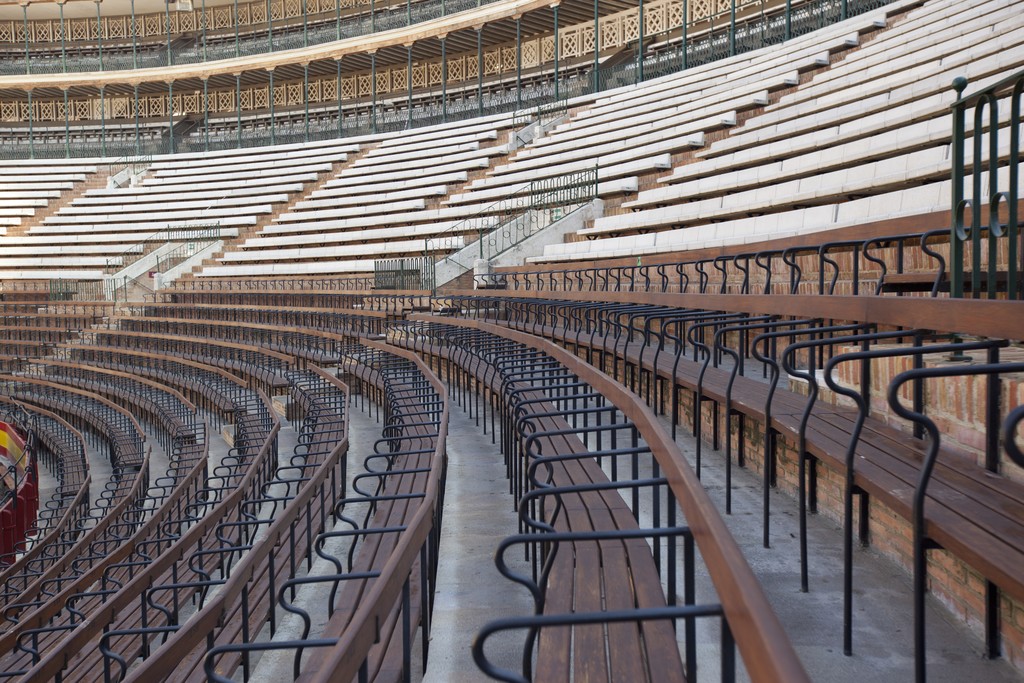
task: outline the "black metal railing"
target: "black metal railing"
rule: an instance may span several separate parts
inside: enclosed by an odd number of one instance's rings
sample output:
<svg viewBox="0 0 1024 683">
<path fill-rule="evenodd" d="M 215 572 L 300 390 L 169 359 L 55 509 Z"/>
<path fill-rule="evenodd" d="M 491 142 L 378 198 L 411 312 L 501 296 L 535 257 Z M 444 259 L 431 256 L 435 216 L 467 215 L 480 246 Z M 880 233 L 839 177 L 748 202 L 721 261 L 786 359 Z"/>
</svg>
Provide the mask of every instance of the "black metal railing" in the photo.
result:
<svg viewBox="0 0 1024 683">
<path fill-rule="evenodd" d="M 996 298 L 999 291 L 1004 291 L 1009 299 L 1024 299 L 1024 261 L 1019 220 L 1021 145 L 1020 136 L 1024 72 L 1019 72 L 977 92 L 964 94 L 968 84 L 965 78 L 957 78 L 953 83 L 959 99 L 952 105 L 952 210 L 950 235 L 951 249 L 951 295 Z M 973 124 L 968 130 L 967 121 L 968 111 L 973 115 Z M 983 241 L 982 231 L 987 229 L 988 239 Z M 1008 147 L 1003 145 L 1008 136 Z"/>
</svg>

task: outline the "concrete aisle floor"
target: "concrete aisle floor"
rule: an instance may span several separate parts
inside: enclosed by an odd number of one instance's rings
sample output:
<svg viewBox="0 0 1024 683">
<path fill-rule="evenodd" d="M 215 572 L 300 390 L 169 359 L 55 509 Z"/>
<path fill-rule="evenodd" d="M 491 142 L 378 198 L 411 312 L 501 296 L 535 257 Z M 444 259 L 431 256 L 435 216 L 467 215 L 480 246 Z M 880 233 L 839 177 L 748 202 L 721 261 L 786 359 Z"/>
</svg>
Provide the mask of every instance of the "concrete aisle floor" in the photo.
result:
<svg viewBox="0 0 1024 683">
<path fill-rule="evenodd" d="M 495 552 L 501 539 L 518 532 L 516 515 L 500 450 L 467 413 L 453 403 L 450 413 L 448 444 L 448 467 L 439 563 L 427 670 L 424 682 L 441 683 L 488 680 L 472 660 L 471 647 L 479 628 L 496 618 L 531 614 L 534 606 L 526 590 L 500 575 L 494 563 Z M 506 635 L 497 635 L 488 640 L 487 655 L 494 665 L 519 670 L 524 633 L 513 632 Z M 510 551 L 506 556 L 519 571 L 530 572 L 521 552 Z"/>
<path fill-rule="evenodd" d="M 829 517 L 813 514 L 808 516 L 809 593 L 801 593 L 799 575 L 798 514 L 796 499 L 772 489 L 770 549 L 762 546 L 762 488 L 760 475 L 733 466 L 732 515 L 725 515 L 724 456 L 704 444 L 701 479 L 757 576 L 812 679 L 832 683 L 883 683 L 913 680 L 913 634 L 911 577 L 907 572 L 869 548 L 854 548 L 853 656 L 842 654 L 842 527 Z M 984 659 L 982 638 L 952 620 L 945 608 L 929 597 L 926 621 L 928 642 L 928 677 L 929 683 L 979 681 L 990 683 L 1024 680 L 1006 661 Z M 698 568 L 698 600 L 715 595 L 709 575 Z M 681 431 L 676 441 L 693 465 L 695 440 Z M 717 680 L 717 672 L 701 671 L 702 680 Z M 705 665 L 717 666 L 716 657 L 705 657 Z"/>
<path fill-rule="evenodd" d="M 761 547 L 761 484 L 759 474 L 733 468 L 733 513 L 724 518 L 766 591 L 813 681 L 863 683 L 913 680 L 911 583 L 908 573 L 870 549 L 857 549 L 854 560 L 854 656 L 842 655 L 841 587 L 842 575 L 841 529 L 835 521 L 820 515 L 809 516 L 810 592 L 800 593 L 797 507 L 794 499 L 772 490 L 772 548 Z M 526 594 L 494 570 L 493 557 L 500 539 L 517 531 L 500 453 L 458 407 L 452 409 L 449 443 L 449 472 L 430 657 L 425 680 L 434 683 L 486 680 L 473 663 L 469 648 L 481 625 L 496 617 L 531 614 L 533 607 Z M 983 659 L 981 639 L 953 620 L 942 606 L 930 598 L 927 613 L 930 682 L 1019 681 L 1023 678 L 1004 661 Z M 699 632 L 699 680 L 719 680 L 719 628 L 709 622 Z M 704 446 L 702 481 L 724 517 L 724 464 L 721 456 Z M 522 639 L 518 637 L 496 642 L 488 651 L 492 662 L 518 671 Z M 697 601 L 717 600 L 710 576 L 698 569 Z M 677 440 L 685 456 L 693 464 L 695 440 L 681 432 Z M 739 680 L 749 679 L 740 659 Z"/>
</svg>

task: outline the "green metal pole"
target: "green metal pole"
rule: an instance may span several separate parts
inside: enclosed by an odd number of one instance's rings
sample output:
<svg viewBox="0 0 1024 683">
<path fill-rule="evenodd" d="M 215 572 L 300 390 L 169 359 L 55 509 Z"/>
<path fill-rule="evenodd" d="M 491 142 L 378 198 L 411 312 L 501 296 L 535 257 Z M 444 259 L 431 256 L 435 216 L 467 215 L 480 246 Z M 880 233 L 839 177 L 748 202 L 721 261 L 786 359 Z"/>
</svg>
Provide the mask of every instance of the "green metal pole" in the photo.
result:
<svg viewBox="0 0 1024 683">
<path fill-rule="evenodd" d="M 31 74 L 30 55 L 30 50 L 29 27 L 27 15 L 27 10 L 28 4 L 26 3 L 22 5 L 23 11 L 23 27 L 25 50 L 25 70 L 26 74 Z"/>
<path fill-rule="evenodd" d="M 375 0 L 370 0 L 370 14 L 371 28 L 371 32 L 376 32 L 376 25 L 375 4 Z"/>
<path fill-rule="evenodd" d="M 141 155 L 140 146 L 141 146 L 140 133 L 139 99 L 139 88 L 138 84 L 135 84 L 133 89 L 134 97 L 134 117 L 136 155 Z"/>
<path fill-rule="evenodd" d="M 34 119 L 33 106 L 32 91 L 30 88 L 27 92 L 28 118 L 28 136 L 30 156 L 31 160 L 35 158 L 34 153 L 34 142 L 33 127 Z"/>
<path fill-rule="evenodd" d="M 841 20 L 844 20 L 848 18 L 848 0 L 842 0 L 841 5 Z"/>
<path fill-rule="evenodd" d="M 448 71 L 446 47 L 446 36 L 440 38 L 441 44 L 442 66 L 442 121 L 447 123 L 447 83 Z"/>
<path fill-rule="evenodd" d="M 600 62 L 599 58 L 600 44 L 599 0 L 593 0 L 594 18 L 594 54 L 593 77 L 593 93 L 600 91 Z"/>
<path fill-rule="evenodd" d="M 65 157 L 70 159 L 70 142 L 69 119 L 69 110 L 68 91 L 65 87 L 63 90 L 64 113 L 65 131 Z"/>
<path fill-rule="evenodd" d="M 302 2 L 303 14 L 303 45 L 304 47 L 308 46 L 308 13 L 307 2 Z"/>
<path fill-rule="evenodd" d="M 236 77 L 236 101 L 237 123 L 236 135 L 237 137 L 237 146 L 240 150 L 242 146 L 242 115 L 241 92 L 241 74 L 239 73 L 235 75 Z"/>
<path fill-rule="evenodd" d="M 132 27 L 132 60 L 133 68 L 138 68 L 137 51 L 137 40 L 138 28 L 135 10 L 135 0 L 131 0 L 130 7 Z"/>
<path fill-rule="evenodd" d="M 100 107 L 101 139 L 101 156 L 106 156 L 105 121 L 105 86 L 101 85 L 99 89 Z"/>
<path fill-rule="evenodd" d="M 268 94 L 270 118 L 271 145 L 276 144 L 276 134 L 274 84 L 274 72 L 272 69 L 268 69 L 269 77 L 269 85 Z"/>
<path fill-rule="evenodd" d="M 169 3 L 165 1 L 165 24 L 167 59 L 167 66 L 173 65 L 173 61 L 171 53 L 171 26 L 169 8 Z"/>
<path fill-rule="evenodd" d="M 483 44 L 482 37 L 483 27 L 477 28 L 477 55 L 478 77 L 477 91 L 478 109 L 478 116 L 483 116 L 483 77 L 484 67 Z"/>
<path fill-rule="evenodd" d="M 204 132 L 204 152 L 209 150 L 209 107 L 208 84 L 208 78 L 202 78 L 203 88 Z"/>
<path fill-rule="evenodd" d="M 100 0 L 95 0 L 96 8 L 96 34 L 98 51 L 99 69 L 103 70 L 102 32 L 100 5 Z"/>
<path fill-rule="evenodd" d="M 64 7 L 66 0 L 63 0 L 58 3 L 60 19 L 61 49 L 62 71 L 67 71 L 66 48 L 66 26 L 64 16 Z M 131 1 L 134 8 L 134 0 Z"/>
<path fill-rule="evenodd" d="M 376 67 L 376 52 L 371 52 L 371 90 L 372 98 L 371 121 L 371 129 L 373 133 L 377 133 L 377 90 Z"/>
<path fill-rule="evenodd" d="M 201 9 L 201 20 L 202 24 L 201 28 L 202 32 L 201 34 L 202 48 L 202 58 L 204 62 L 207 61 L 207 24 L 206 1 L 202 0 Z"/>
<path fill-rule="evenodd" d="M 559 15 L 559 7 L 556 3 L 553 8 L 554 38 L 554 97 L 557 102 L 559 98 L 559 23 L 558 19 Z"/>
<path fill-rule="evenodd" d="M 407 0 L 406 4 L 407 26 L 412 25 L 411 6 L 411 0 Z"/>
<path fill-rule="evenodd" d="M 340 0 L 335 0 L 336 24 L 336 39 L 339 40 L 341 39 L 340 12 Z"/>
<path fill-rule="evenodd" d="M 338 106 L 338 137 L 342 137 L 343 133 L 343 118 L 342 95 L 342 62 L 340 56 L 336 61 L 336 69 L 337 73 L 336 90 Z"/>
<path fill-rule="evenodd" d="M 239 25 L 240 19 L 238 9 L 238 0 L 234 0 L 234 13 L 235 17 L 234 21 L 235 37 L 235 55 L 237 58 L 240 54 L 239 37 Z"/>
<path fill-rule="evenodd" d="M 169 153 L 173 154 L 175 151 L 173 124 L 174 109 L 173 96 L 173 81 L 168 81 L 168 111 L 169 115 L 168 119 L 169 127 L 169 146 L 168 144 Z"/>
<path fill-rule="evenodd" d="M 271 0 L 266 0 L 265 7 L 266 5 L 266 12 L 268 32 L 268 44 L 270 53 L 274 51 L 273 34 L 271 11 Z"/>
<path fill-rule="evenodd" d="M 730 56 L 734 56 L 736 53 L 736 46 L 735 42 L 736 32 L 736 0 L 731 0 L 730 11 L 730 25 L 729 44 Z"/>
<path fill-rule="evenodd" d="M 681 37 L 681 54 L 682 52 L 681 66 L 683 70 L 688 69 L 688 43 L 687 39 L 688 35 L 689 13 L 688 12 L 688 0 L 683 0 L 682 28 Z"/>
<path fill-rule="evenodd" d="M 645 31 L 644 4 L 643 0 L 639 0 L 638 7 L 638 42 L 637 57 L 638 61 L 637 66 L 637 77 L 636 82 L 641 82 L 645 79 L 643 73 L 644 67 L 644 49 Z"/>
<path fill-rule="evenodd" d="M 308 62 L 303 64 L 304 80 L 304 85 L 303 89 L 304 95 L 304 141 L 308 143 L 309 139 L 309 66 Z"/>
<path fill-rule="evenodd" d="M 408 93 L 407 116 L 407 127 L 412 128 L 413 108 L 413 68 L 412 45 L 411 43 L 407 45 L 407 87 Z"/>
<path fill-rule="evenodd" d="M 522 105 L 522 45 L 521 22 L 521 16 L 516 16 L 516 89 L 517 105 L 516 110 L 521 109 Z"/>
<path fill-rule="evenodd" d="M 785 40 L 789 40 L 792 36 L 792 13 L 791 0 L 786 0 L 785 5 L 785 32 L 784 34 Z"/>
</svg>

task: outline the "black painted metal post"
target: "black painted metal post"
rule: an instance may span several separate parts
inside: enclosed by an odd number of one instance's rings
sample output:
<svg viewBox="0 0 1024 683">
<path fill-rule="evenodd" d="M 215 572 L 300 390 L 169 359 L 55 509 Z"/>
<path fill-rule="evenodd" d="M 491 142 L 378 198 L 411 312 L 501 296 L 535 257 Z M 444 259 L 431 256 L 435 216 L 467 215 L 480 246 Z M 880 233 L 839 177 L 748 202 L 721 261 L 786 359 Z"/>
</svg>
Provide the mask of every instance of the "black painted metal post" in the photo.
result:
<svg viewBox="0 0 1024 683">
<path fill-rule="evenodd" d="M 792 36 L 792 0 L 786 0 L 785 5 L 785 29 L 784 36 L 785 40 L 789 40 Z"/>
<path fill-rule="evenodd" d="M 953 87 L 958 101 L 953 107 L 952 156 L 952 191 L 951 206 L 952 210 L 950 242 L 951 277 L 951 297 L 963 298 L 963 244 L 967 237 L 964 222 L 964 183 L 965 103 L 959 102 L 967 85 L 967 79 L 959 77 L 953 80 Z"/>
</svg>

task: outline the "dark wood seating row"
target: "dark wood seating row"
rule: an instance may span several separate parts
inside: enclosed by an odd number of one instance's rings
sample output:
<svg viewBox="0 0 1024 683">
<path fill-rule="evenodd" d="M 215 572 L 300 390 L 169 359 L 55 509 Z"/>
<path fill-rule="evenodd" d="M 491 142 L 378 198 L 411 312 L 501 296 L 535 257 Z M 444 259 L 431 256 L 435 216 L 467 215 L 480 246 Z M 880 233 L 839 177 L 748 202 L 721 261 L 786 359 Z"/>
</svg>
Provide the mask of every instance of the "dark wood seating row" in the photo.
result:
<svg viewBox="0 0 1024 683">
<path fill-rule="evenodd" d="M 678 596 L 664 594 L 656 558 L 661 556 L 666 535 L 688 536 L 684 529 L 640 530 L 637 520 L 639 488 L 660 489 L 657 495 L 671 501 L 666 480 L 638 480 L 640 466 L 650 472 L 650 450 L 636 447 L 636 426 L 627 419 L 616 419 L 617 408 L 544 353 L 493 335 L 425 326 L 411 328 L 408 335 L 395 340 L 430 356 L 449 370 L 449 379 L 467 375 L 456 383 L 488 393 L 488 401 L 502 417 L 502 442 L 513 490 L 519 497 L 520 516 L 531 530 L 547 530 L 557 540 L 547 544 L 543 533 L 505 540 L 498 556 L 517 543 L 544 544 L 547 553 L 535 557 L 540 578 L 534 589 L 537 614 L 550 619 L 565 619 L 566 627 L 542 627 L 536 637 L 536 667 L 522 672 L 533 680 L 568 680 L 571 671 L 587 680 L 684 680 L 686 672 L 669 610 Z M 611 619 L 641 614 L 645 610 L 661 611 L 661 619 L 616 623 Z M 693 677 L 697 660 L 690 636 L 686 636 L 686 666 Z M 593 651 L 607 651 L 607 657 L 593 658 Z M 652 537 L 655 556 L 643 537 Z M 635 447 L 614 448 L 616 441 L 629 444 Z M 578 621 L 590 617 L 596 621 L 590 626 Z M 530 661 L 530 635 L 524 661 Z M 606 637 L 602 619 L 610 620 Z M 603 470 L 595 451 L 606 462 Z"/>
<path fill-rule="evenodd" d="M 540 352 L 526 353 L 516 365 L 502 367 L 501 362 L 526 349 L 516 344 L 492 346 L 474 359 L 473 348 L 486 340 L 435 335 L 430 344 L 414 344 L 417 350 L 465 370 L 502 405 L 504 432 L 506 458 L 525 457 L 516 490 L 535 494 L 520 497 L 520 517 L 532 502 L 541 504 L 543 513 L 529 525 L 543 524 L 573 540 L 552 544 L 539 587 L 544 593 L 539 612 L 548 616 L 592 614 L 638 609 L 665 608 L 669 603 L 661 588 L 661 579 L 650 548 L 638 534 L 639 528 L 636 515 L 616 489 L 607 486 L 609 478 L 584 440 L 589 428 L 590 438 L 629 441 L 633 425 L 612 423 L 615 408 L 584 387 L 569 392 L 562 387 L 576 385 L 576 377 L 554 365 Z M 541 629 L 537 638 L 536 667 L 531 673 L 534 681 L 569 680 L 572 669 L 587 680 L 685 680 L 673 622 L 664 620 L 610 626 L 607 642 L 601 625 Z M 583 408 L 588 401 L 596 401 L 599 407 L 581 413 L 583 432 L 573 428 L 573 408 Z M 604 457 L 626 467 L 635 451 L 622 454 L 606 453 Z M 603 429 L 590 423 L 600 413 L 610 422 Z M 503 395 L 502 385 L 516 386 L 520 393 Z M 529 423 L 530 440 L 522 439 L 522 423 Z M 593 652 L 607 649 L 609 659 L 593 657 Z M 542 463 L 543 481 L 538 483 L 536 464 Z M 416 329 L 416 335 L 432 335 L 429 329 Z M 549 494 L 541 487 L 550 487 L 555 493 Z"/>
<path fill-rule="evenodd" d="M 220 499 L 209 500 L 196 524 L 183 533 L 173 548 L 169 547 L 116 595 L 109 605 L 108 618 L 94 620 L 90 626 L 76 631 L 72 640 L 61 646 L 62 652 L 51 652 L 34 670 L 42 672 L 68 670 L 88 673 L 86 677 L 101 678 L 108 667 L 117 669 L 123 675 L 124 665 L 148 654 L 160 641 L 160 635 L 177 630 L 191 613 L 183 607 L 195 601 L 202 605 L 205 596 L 212 587 L 224 583 L 222 577 L 253 542 L 251 536 L 244 532 L 246 512 L 253 507 L 253 497 L 273 480 L 273 438 L 257 439 L 253 447 L 237 456 L 232 470 L 218 488 Z M 252 603 L 236 607 L 227 624 L 238 633 L 252 627 L 257 632 L 265 620 L 254 598 Z M 176 669 L 183 674 L 188 670 L 189 658 L 183 658 Z M 138 608 L 142 600 L 157 607 Z M 245 441 L 244 430 L 235 432 Z M 237 489 L 239 496 L 230 496 Z"/>
<path fill-rule="evenodd" d="M 40 508 L 35 520 L 30 520 L 24 539 L 18 542 L 14 550 L 5 560 L 0 575 L 0 584 L 9 576 L 24 573 L 38 575 L 76 541 L 82 530 L 81 526 L 88 515 L 90 479 L 83 438 L 73 427 L 55 414 L 41 408 L 18 403 L 0 396 L 0 420 L 19 425 L 32 435 L 33 455 L 37 463 L 42 463 L 57 480 L 57 484 L 49 498 L 40 501 Z"/>
<path fill-rule="evenodd" d="M 78 621 L 66 607 L 71 604 L 79 615 L 89 615 L 108 606 L 108 594 L 131 579 L 150 556 L 173 544 L 179 533 L 190 525 L 189 507 L 201 499 L 198 494 L 205 481 L 207 446 L 204 424 L 194 421 L 194 407 L 181 396 L 144 380 L 111 371 L 87 369 L 72 363 L 48 361 L 46 381 L 56 386 L 71 387 L 108 398 L 150 418 L 158 434 L 169 462 L 167 470 L 147 489 L 137 524 L 128 526 L 129 534 L 114 548 L 105 550 L 106 557 L 96 563 L 93 571 L 102 567 L 100 591 L 90 590 L 91 585 L 72 581 L 77 590 L 66 591 L 31 614 L 31 627 L 22 627 L 24 620 L 19 621 L 18 630 L 23 637 L 15 650 L 7 652 L 3 665 L 11 671 L 28 670 L 39 658 L 41 651 L 53 651 Z M 115 467 L 124 466 L 121 462 L 113 461 Z M 30 641 L 31 647 L 23 646 Z"/>
<path fill-rule="evenodd" d="M 339 495 L 332 485 L 342 474 L 347 446 L 345 407 L 347 391 L 344 385 L 323 372 L 290 372 L 293 401 L 305 412 L 300 429 L 300 445 L 293 456 L 277 468 L 272 467 L 255 489 L 246 481 L 231 495 L 231 504 L 245 517 L 230 525 L 214 519 L 209 528 L 238 541 L 233 544 L 213 543 L 210 553 L 233 557 L 230 576 L 223 577 L 212 573 L 199 583 L 220 588 L 213 598 L 203 602 L 189 621 L 168 627 L 171 633 L 165 644 L 148 652 L 132 673 L 132 679 L 143 679 L 174 668 L 181 680 L 207 680 L 203 668 L 210 646 L 220 649 L 251 640 L 269 619 L 274 623 L 281 618 L 273 604 L 286 582 L 298 572 L 301 564 L 311 562 L 313 539 L 323 525 L 325 514 Z M 249 672 L 250 658 L 240 650 L 234 650 L 223 660 L 217 670 L 232 671 L 240 665 Z M 247 528 L 252 532 L 266 528 L 259 543 L 246 545 L 248 535 L 235 532 Z M 134 628 L 132 634 L 144 633 L 145 629 Z"/>
<path fill-rule="evenodd" d="M 19 634 L 26 629 L 37 626 L 36 617 L 48 612 L 59 599 L 73 594 L 77 586 L 91 586 L 106 567 L 107 556 L 130 536 L 141 520 L 149 483 L 148 454 L 143 452 L 144 436 L 138 422 L 126 411 L 108 400 L 80 390 L 37 380 L 33 381 L 3 376 L 0 380 L 9 382 L 7 393 L 10 397 L 34 405 L 44 406 L 82 428 L 86 426 L 95 434 L 94 445 L 104 444 L 121 465 L 115 469 L 99 500 L 94 501 L 87 527 L 76 543 L 41 572 L 19 571 L 6 576 L 1 597 L 5 604 L 1 652 L 11 653 Z"/>
<path fill-rule="evenodd" d="M 167 501 L 186 514 L 184 520 L 161 520 L 159 527 L 150 528 L 152 517 L 131 542 L 134 553 L 145 552 L 148 559 L 141 563 L 126 557 L 121 566 L 131 566 L 133 570 L 118 582 L 118 588 L 105 598 L 103 611 L 74 629 L 56 646 L 49 648 L 35 664 L 28 675 L 52 677 L 70 672 L 87 679 L 103 678 L 105 671 L 149 651 L 153 637 L 165 631 L 169 621 L 184 618 L 193 599 L 201 599 L 205 589 L 197 581 L 225 570 L 233 556 L 203 556 L 203 549 L 217 547 L 222 541 L 232 537 L 230 528 L 222 537 L 220 524 L 239 521 L 243 513 L 239 506 L 244 493 L 262 488 L 274 466 L 274 448 L 278 426 L 267 398 L 251 393 L 239 395 L 235 411 L 236 444 L 206 479 L 206 454 Z"/>
<path fill-rule="evenodd" d="M 795 450 L 801 518 L 815 506 L 816 463 L 823 463 L 846 478 L 843 512 L 848 557 L 853 536 L 852 497 L 861 498 L 861 541 L 868 541 L 867 509 L 871 501 L 878 501 L 913 526 L 920 556 L 927 552 L 923 543 L 946 550 L 981 573 L 988 581 L 987 593 L 1024 601 L 1024 577 L 1017 569 L 1024 560 L 1024 486 L 969 461 L 946 442 L 934 453 L 931 445 L 856 410 L 815 401 L 819 383 L 814 373 L 820 351 L 843 363 L 834 345 L 872 343 L 872 334 L 857 336 L 864 324 L 886 325 L 893 316 L 912 325 L 922 314 L 923 302 L 890 300 L 886 307 L 840 306 L 841 297 L 792 297 L 793 307 L 805 315 L 796 317 L 779 298 L 704 295 L 712 307 L 705 310 L 678 305 L 700 301 L 700 296 L 562 293 L 563 300 L 545 300 L 538 294 L 525 301 L 507 298 L 508 308 L 495 299 L 480 302 L 481 315 L 507 318 L 505 324 L 554 340 L 602 364 L 640 392 L 640 374 L 648 374 L 647 400 L 672 408 L 675 421 L 680 417 L 681 391 L 691 396 L 691 423 L 700 437 L 701 425 L 697 406 L 710 401 L 716 448 L 722 419 L 726 435 L 745 419 L 761 426 L 766 435 L 763 472 L 767 491 L 778 461 L 779 438 Z M 767 335 L 760 349 L 777 381 L 779 365 L 811 383 L 811 398 L 717 365 L 711 360 L 727 350 L 737 369 L 742 355 L 748 363 L 758 333 Z M 944 314 L 920 332 L 975 332 L 987 336 L 1008 326 L 978 316 L 974 310 L 959 316 L 956 302 L 942 301 Z M 989 652 L 998 651 L 997 601 L 991 599 L 986 617 Z M 768 327 L 792 321 L 774 335 L 782 340 L 792 337 L 796 342 L 789 351 L 770 352 Z M 957 347 L 965 351 L 995 349 L 1000 344 L 965 342 Z M 925 505 L 920 481 L 927 462 L 930 481 Z M 956 351 L 940 340 L 929 344 L 937 354 Z M 1015 303 L 988 302 L 1010 317 Z M 866 406 L 870 383 L 853 390 Z M 1018 372 L 1017 364 L 1004 364 L 991 372 Z M 848 583 L 846 613 L 848 635 L 852 596 Z M 831 319 L 854 323 L 834 329 L 823 321 Z M 883 332 L 875 344 L 900 340 Z M 475 304 L 466 299 L 458 303 L 472 315 Z M 914 355 L 910 345 L 890 354 Z M 731 438 L 726 438 L 726 456 L 731 467 Z M 687 347 L 702 359 L 686 360 Z M 801 580 L 806 587 L 806 549 Z M 765 497 L 765 543 L 769 541 Z M 657 383 L 668 387 L 658 399 Z M 905 333 L 902 341 L 913 341 L 913 333 Z M 666 321 L 685 321 L 675 328 Z M 919 508 L 925 517 L 915 524 Z M 997 452 L 988 457 L 997 465 Z M 877 357 L 890 353 L 879 348 Z M 742 450 L 736 460 L 743 464 Z"/>
<path fill-rule="evenodd" d="M 174 289 L 163 292 L 159 295 L 164 302 L 178 304 L 211 304 L 219 306 L 241 306 L 249 305 L 266 308 L 295 307 L 309 309 L 378 312 L 393 316 L 408 312 L 415 306 L 428 305 L 431 292 L 420 290 L 382 293 L 369 290 L 353 292 L 307 289 L 290 289 L 272 290 L 255 288 L 246 290 L 224 288 L 186 291 Z"/>
<path fill-rule="evenodd" d="M 142 376 L 165 385 L 176 387 L 194 403 L 205 410 L 218 428 L 224 422 L 232 422 L 238 411 L 245 412 L 243 395 L 249 391 L 241 379 L 224 370 L 193 361 L 141 351 L 121 350 L 112 350 L 106 347 L 75 345 L 67 349 L 74 362 L 95 366 Z"/>
<path fill-rule="evenodd" d="M 288 355 L 260 348 L 256 346 L 214 341 L 174 334 L 153 334 L 113 330 L 91 332 L 87 339 L 93 345 L 106 346 L 120 349 L 137 350 L 178 357 L 224 369 L 257 385 L 268 393 L 273 393 L 288 386 L 285 374 L 294 363 L 294 359 Z"/>
<path fill-rule="evenodd" d="M 396 556 L 409 553 L 407 533 L 423 508 L 434 508 L 431 489 L 444 467 L 447 398 L 415 362 L 379 347 L 363 347 L 351 351 L 341 360 L 341 368 L 360 382 L 365 400 L 371 393 L 385 416 L 380 438 L 364 460 L 364 471 L 353 478 L 352 491 L 339 500 L 335 508 L 336 520 L 354 522 L 348 563 L 338 557 L 349 577 L 324 577 L 319 581 L 332 582 L 336 593 L 329 620 L 317 638 L 325 640 L 341 640 L 352 627 L 365 601 L 375 600 L 374 589 Z M 410 675 L 407 662 L 413 643 L 403 635 L 403 622 L 428 625 L 440 516 L 440 508 L 434 511 L 433 527 L 419 561 L 427 566 L 423 576 L 415 569 L 406 577 L 407 591 L 402 599 L 376 606 L 383 617 L 378 625 L 378 642 L 360 657 L 367 676 L 374 681 L 399 681 Z M 311 680 L 331 673 L 329 662 L 333 651 L 319 647 L 307 653 L 298 680 Z M 322 548 L 334 534 L 327 532 L 317 540 Z M 429 585 L 421 584 L 424 576 Z"/>
<path fill-rule="evenodd" d="M 338 363 L 347 346 L 353 343 L 350 338 L 333 339 L 310 333 L 299 328 L 291 328 L 265 324 L 251 323 L 241 326 L 234 322 L 218 321 L 207 321 L 199 322 L 169 318 L 148 317 L 123 319 L 120 327 L 127 331 L 143 332 L 151 334 L 165 334 L 172 333 L 197 338 L 215 339 L 257 347 L 291 356 L 302 364 L 334 365 Z"/>
</svg>

